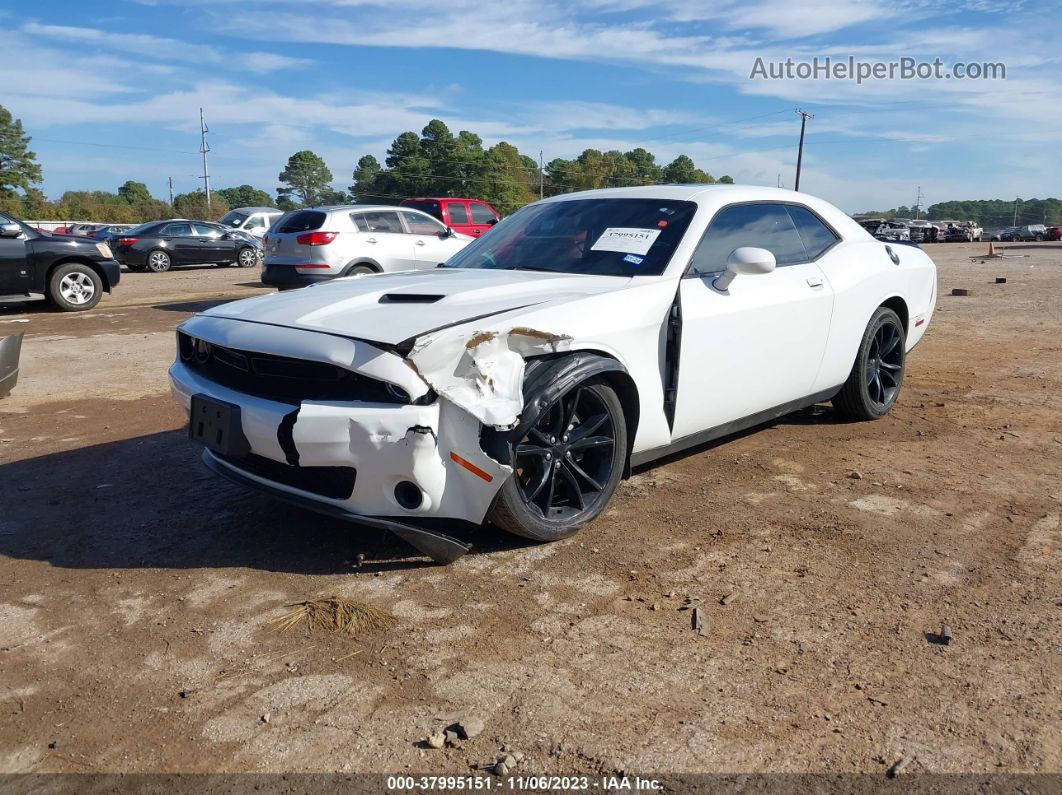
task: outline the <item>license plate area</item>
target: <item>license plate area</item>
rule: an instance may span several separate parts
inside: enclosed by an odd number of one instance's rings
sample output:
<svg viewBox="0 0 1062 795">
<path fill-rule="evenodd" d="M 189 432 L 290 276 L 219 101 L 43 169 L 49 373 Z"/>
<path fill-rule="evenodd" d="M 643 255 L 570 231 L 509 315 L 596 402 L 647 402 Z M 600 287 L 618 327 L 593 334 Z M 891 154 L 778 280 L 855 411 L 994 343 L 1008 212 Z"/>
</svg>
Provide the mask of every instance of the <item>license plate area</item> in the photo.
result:
<svg viewBox="0 0 1062 795">
<path fill-rule="evenodd" d="M 250 445 L 243 432 L 242 425 L 241 411 L 238 405 L 216 400 L 202 395 L 193 395 L 191 399 L 189 434 L 190 439 L 203 445 L 212 451 L 225 456 L 234 457 L 247 456 L 250 452 Z"/>
</svg>

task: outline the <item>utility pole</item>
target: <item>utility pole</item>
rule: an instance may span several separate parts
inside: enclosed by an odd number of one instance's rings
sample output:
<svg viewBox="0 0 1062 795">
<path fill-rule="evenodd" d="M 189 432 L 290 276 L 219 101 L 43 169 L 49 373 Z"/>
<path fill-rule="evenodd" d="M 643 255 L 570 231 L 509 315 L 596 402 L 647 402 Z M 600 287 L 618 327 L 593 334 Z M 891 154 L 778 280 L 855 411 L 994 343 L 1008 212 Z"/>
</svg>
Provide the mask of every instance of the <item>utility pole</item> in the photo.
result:
<svg viewBox="0 0 1062 795">
<path fill-rule="evenodd" d="M 814 114 L 810 114 L 802 109 L 798 108 L 794 111 L 802 118 L 798 150 L 798 156 L 794 189 L 795 191 L 799 191 L 800 185 L 800 180 L 802 161 L 802 155 L 805 133 L 806 121 L 810 118 L 814 119 Z"/>
<path fill-rule="evenodd" d="M 544 196 L 544 171 L 543 152 L 544 151 L 540 150 L 539 164 L 540 176 L 540 201 Z"/>
<path fill-rule="evenodd" d="M 171 175 L 168 179 L 169 195 L 169 202 L 171 209 L 174 203 L 173 180 Z"/>
<path fill-rule="evenodd" d="M 1012 226 L 1016 226 L 1017 215 L 1017 211 L 1018 203 L 1019 199 L 1016 197 L 1014 204 Z"/>
<path fill-rule="evenodd" d="M 200 108 L 201 134 L 201 143 L 200 150 L 203 160 L 203 173 L 202 178 L 204 181 L 206 203 L 208 211 L 211 209 L 211 197 L 207 153 L 211 150 L 207 141 L 208 128 L 206 125 L 202 108 Z"/>
<path fill-rule="evenodd" d="M 776 186 L 781 189 L 783 186 L 780 173 L 778 173 L 777 176 Z"/>
<path fill-rule="evenodd" d="M 925 196 L 922 194 L 920 185 L 917 190 L 916 202 L 914 206 L 914 220 L 918 220 L 919 211 L 921 204 L 921 199 Z"/>
</svg>

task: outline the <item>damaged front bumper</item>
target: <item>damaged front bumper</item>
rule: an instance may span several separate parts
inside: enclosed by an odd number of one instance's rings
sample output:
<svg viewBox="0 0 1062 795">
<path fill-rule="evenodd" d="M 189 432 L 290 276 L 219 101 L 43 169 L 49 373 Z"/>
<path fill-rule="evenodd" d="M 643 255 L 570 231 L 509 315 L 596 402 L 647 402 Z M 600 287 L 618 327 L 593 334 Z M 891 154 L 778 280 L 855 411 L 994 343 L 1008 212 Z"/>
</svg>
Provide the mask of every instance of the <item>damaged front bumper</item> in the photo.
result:
<svg viewBox="0 0 1062 795">
<path fill-rule="evenodd" d="M 425 405 L 348 400 L 277 400 L 254 396 L 214 381 L 180 358 L 170 369 L 171 388 L 178 402 L 189 412 L 196 396 L 239 407 L 239 423 L 247 444 L 238 456 L 205 451 L 210 468 L 227 476 L 237 475 L 243 483 L 308 504 L 316 510 L 371 524 L 367 517 L 419 518 L 436 517 L 482 523 L 497 491 L 513 470 L 485 453 L 480 444 L 480 420 L 442 396 Z M 320 333 L 197 316 L 180 328 L 191 337 L 236 350 L 266 352 L 276 355 L 330 364 L 405 389 L 412 401 L 431 392 L 402 356 L 364 342 Z M 339 470 L 353 473 L 340 488 L 316 489 L 318 472 L 323 484 Z"/>
</svg>

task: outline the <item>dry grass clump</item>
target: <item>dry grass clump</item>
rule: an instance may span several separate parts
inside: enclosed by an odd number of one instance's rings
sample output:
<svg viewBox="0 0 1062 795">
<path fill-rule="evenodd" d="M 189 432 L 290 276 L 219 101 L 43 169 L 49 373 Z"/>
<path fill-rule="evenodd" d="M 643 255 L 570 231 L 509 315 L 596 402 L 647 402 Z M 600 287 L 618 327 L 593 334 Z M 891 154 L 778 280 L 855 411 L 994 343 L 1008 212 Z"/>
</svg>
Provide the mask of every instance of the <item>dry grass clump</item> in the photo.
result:
<svg viewBox="0 0 1062 795">
<path fill-rule="evenodd" d="M 305 623 L 310 630 L 318 630 L 355 637 L 364 632 L 391 627 L 395 622 L 394 618 L 382 610 L 367 604 L 333 596 L 329 598 L 301 602 L 290 605 L 294 609 L 275 619 L 271 622 L 278 631 L 285 631 Z"/>
</svg>

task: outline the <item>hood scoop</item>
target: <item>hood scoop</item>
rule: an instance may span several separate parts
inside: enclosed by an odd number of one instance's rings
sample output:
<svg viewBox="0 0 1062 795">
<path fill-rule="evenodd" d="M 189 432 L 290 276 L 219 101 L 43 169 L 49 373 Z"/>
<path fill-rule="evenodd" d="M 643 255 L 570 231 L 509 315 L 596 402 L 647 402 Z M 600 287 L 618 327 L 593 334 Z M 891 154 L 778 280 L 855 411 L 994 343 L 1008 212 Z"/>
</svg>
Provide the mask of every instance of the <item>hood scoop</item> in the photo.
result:
<svg viewBox="0 0 1062 795">
<path fill-rule="evenodd" d="M 446 297 L 441 294 L 390 293 L 384 293 L 379 299 L 379 303 L 423 304 L 429 304 L 437 302 Z"/>
</svg>

